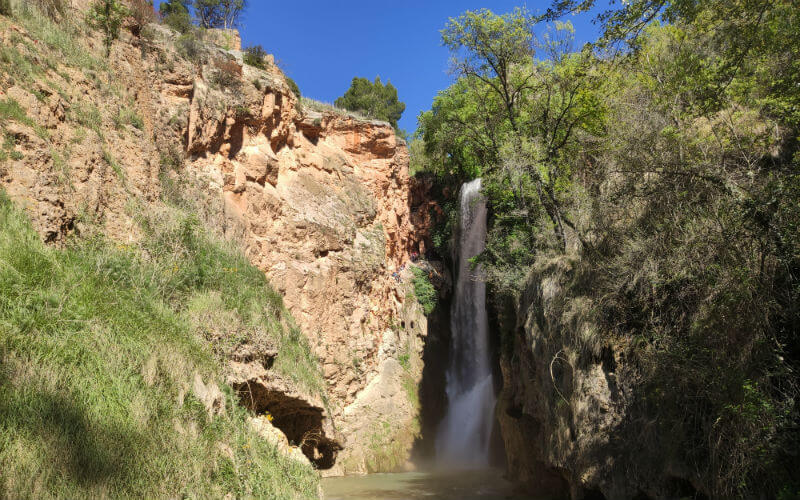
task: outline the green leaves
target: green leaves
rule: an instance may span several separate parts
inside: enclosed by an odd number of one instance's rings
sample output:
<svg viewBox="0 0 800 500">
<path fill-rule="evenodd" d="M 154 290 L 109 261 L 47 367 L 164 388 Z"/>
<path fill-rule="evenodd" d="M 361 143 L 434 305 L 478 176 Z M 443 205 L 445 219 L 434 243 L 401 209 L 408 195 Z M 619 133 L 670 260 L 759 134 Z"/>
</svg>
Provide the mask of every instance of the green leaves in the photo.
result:
<svg viewBox="0 0 800 500">
<path fill-rule="evenodd" d="M 161 2 L 159 8 L 159 12 L 164 23 L 181 33 L 187 33 L 192 27 L 191 17 L 189 11 L 191 0 L 167 0 Z"/>
<path fill-rule="evenodd" d="M 426 271 L 416 266 L 411 266 L 410 268 L 413 274 L 412 283 L 415 295 L 425 314 L 430 315 L 436 307 L 438 299 L 438 294 L 431 282 Z"/>
<path fill-rule="evenodd" d="M 244 49 L 243 59 L 245 64 L 262 69 L 267 69 L 267 53 L 262 46 L 259 44 L 248 47 Z"/>
<path fill-rule="evenodd" d="M 379 120 L 388 121 L 396 130 L 400 119 L 405 109 L 405 104 L 398 99 L 397 89 L 389 82 L 384 85 L 378 76 L 373 83 L 364 78 L 355 77 L 346 93 L 335 101 L 335 106 L 341 108 L 360 113 Z"/>
<path fill-rule="evenodd" d="M 533 33 L 533 19 L 525 8 L 516 8 L 513 12 L 498 16 L 488 9 L 482 9 L 478 11 L 468 11 L 456 18 L 451 18 L 442 33 L 442 42 L 454 55 L 454 67 L 462 73 L 476 75 L 482 78 L 503 77 L 508 71 L 511 64 L 522 64 L 527 61 L 532 51 Z"/>
<path fill-rule="evenodd" d="M 118 0 L 97 0 L 92 6 L 87 15 L 87 23 L 91 26 L 102 31 L 104 35 L 104 44 L 106 51 L 106 57 L 110 57 L 110 51 L 114 40 L 118 39 L 120 28 L 124 20 L 129 14 L 128 9 Z"/>
</svg>

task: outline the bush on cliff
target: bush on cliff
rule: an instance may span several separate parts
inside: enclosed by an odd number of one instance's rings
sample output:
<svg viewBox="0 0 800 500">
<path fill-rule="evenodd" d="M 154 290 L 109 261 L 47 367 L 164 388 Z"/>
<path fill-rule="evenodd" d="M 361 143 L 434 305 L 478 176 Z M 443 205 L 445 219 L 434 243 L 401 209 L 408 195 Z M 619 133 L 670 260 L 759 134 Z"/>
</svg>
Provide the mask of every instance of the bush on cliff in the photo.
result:
<svg viewBox="0 0 800 500">
<path fill-rule="evenodd" d="M 129 14 L 128 9 L 118 0 L 95 0 L 87 14 L 87 24 L 92 27 L 100 30 L 103 34 L 106 57 L 109 57 L 113 41 L 119 38 L 120 29 L 125 19 Z"/>
<path fill-rule="evenodd" d="M 190 4 L 190 0 L 169 0 L 160 2 L 159 13 L 163 22 L 180 33 L 186 33 L 192 29 L 192 25 L 191 16 L 189 10 Z"/>
<path fill-rule="evenodd" d="M 650 457 L 641 477 L 680 463 L 703 493 L 716 498 L 758 498 L 797 486 L 800 402 L 800 236 L 800 108 L 796 89 L 800 68 L 787 55 L 800 50 L 800 10 L 789 0 L 768 2 L 720 1 L 698 2 L 633 0 L 601 17 L 607 30 L 602 47 L 631 41 L 631 52 L 611 60 L 608 53 L 573 49 L 573 28 L 560 22 L 534 36 L 537 19 L 522 8 L 501 17 L 485 9 L 451 19 L 442 37 L 452 51 L 459 80 L 436 97 L 432 109 L 420 117 L 420 132 L 430 173 L 449 185 L 452 201 L 461 180 L 481 176 L 492 212 L 487 247 L 480 260 L 486 265 L 493 302 L 498 311 L 514 310 L 523 291 L 544 288 L 551 314 L 537 309 L 531 335 L 554 334 L 536 346 L 533 363 L 549 363 L 567 351 L 577 354 L 578 368 L 598 365 L 603 349 L 624 351 L 625 366 L 608 369 L 635 386 L 623 432 L 630 455 L 616 454 L 614 461 L 629 472 Z M 513 316 L 506 324 L 509 360 L 526 355 Z M 592 328 L 570 333 L 577 323 L 575 308 L 584 311 Z M 582 10 L 596 2 L 562 1 L 552 5 Z M 572 261 L 569 272 L 554 272 L 548 263 Z M 657 19 L 663 13 L 668 24 L 641 25 L 641 19 Z M 551 386 L 541 386 L 556 400 L 561 398 Z M 531 51 L 546 57 L 532 60 Z"/>
<path fill-rule="evenodd" d="M 285 76 L 286 81 L 291 90 L 294 94 L 298 100 L 298 102 L 300 101 L 302 97 L 301 92 L 298 85 L 297 84 L 293 79 L 287 76 Z"/>
<path fill-rule="evenodd" d="M 411 270 L 413 274 L 412 284 L 414 290 L 414 294 L 422 307 L 425 314 L 430 315 L 436 307 L 437 301 L 437 292 L 430 280 L 426 271 L 416 266 L 411 266 Z"/>
<path fill-rule="evenodd" d="M 319 387 L 320 379 L 306 345 L 283 323 L 291 324 L 278 296 L 268 285 L 262 273 L 250 266 L 241 254 L 200 230 L 196 221 L 177 212 L 163 212 L 143 224 L 146 235 L 140 244 L 120 245 L 98 237 L 70 242 L 64 250 L 45 247 L 22 213 L 0 193 L 0 471 L 0 498 L 221 498 L 231 492 L 236 498 L 317 498 L 317 477 L 311 468 L 285 458 L 251 430 L 235 394 L 222 383 L 223 366 L 197 313 L 198 298 L 218 295 L 215 305 L 242 325 L 240 335 L 252 339 L 267 332 L 280 347 L 284 373 L 291 378 L 307 372 L 311 377 L 297 382 Z M 223 386 L 226 411 L 212 417 L 192 390 L 194 375 Z"/>
<path fill-rule="evenodd" d="M 263 69 L 267 69 L 267 60 L 266 62 L 267 53 L 262 46 L 260 44 L 251 46 L 244 49 L 243 58 L 244 63 L 257 68 Z"/>
<path fill-rule="evenodd" d="M 371 118 L 385 121 L 389 123 L 396 129 L 399 121 L 405 109 L 405 104 L 399 101 L 397 90 L 389 81 L 384 85 L 378 76 L 373 83 L 364 78 L 355 77 L 352 81 L 351 85 L 344 95 L 336 99 L 334 106 L 365 115 Z"/>
</svg>

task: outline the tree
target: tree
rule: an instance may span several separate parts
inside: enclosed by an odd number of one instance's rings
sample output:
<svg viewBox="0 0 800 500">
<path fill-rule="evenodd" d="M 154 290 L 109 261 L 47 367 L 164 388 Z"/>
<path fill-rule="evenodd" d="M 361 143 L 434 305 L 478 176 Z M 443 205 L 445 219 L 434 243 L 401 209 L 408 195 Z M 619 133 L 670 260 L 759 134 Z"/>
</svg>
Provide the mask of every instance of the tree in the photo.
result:
<svg viewBox="0 0 800 500">
<path fill-rule="evenodd" d="M 87 20 L 90 26 L 101 30 L 104 35 L 104 44 L 106 51 L 106 57 L 109 57 L 113 41 L 118 38 L 121 25 L 129 13 L 119 0 L 97 0 L 92 6 L 87 15 Z"/>
<path fill-rule="evenodd" d="M 189 9 L 192 0 L 168 0 L 161 3 L 159 9 L 159 13 L 164 23 L 181 33 L 187 33 L 191 28 L 192 24 Z"/>
<path fill-rule="evenodd" d="M 800 94 L 796 91 L 800 75 L 800 13 L 795 0 L 619 1 L 604 16 L 605 41 L 576 52 L 569 45 L 570 25 L 555 23 L 555 31 L 539 37 L 525 31 L 531 20 L 479 11 L 451 20 L 444 32 L 458 80 L 435 98 L 432 109 L 421 115 L 418 137 L 424 138 L 425 161 L 414 160 L 454 193 L 464 178 L 480 175 L 491 210 L 486 249 L 478 259 L 486 266 L 491 303 L 514 310 L 526 285 L 544 285 L 562 272 L 554 269 L 567 252 L 570 272 L 560 276 L 563 295 L 547 300 L 567 307 L 543 313 L 548 321 L 568 311 L 556 334 L 543 343 L 541 360 L 570 348 L 585 360 L 594 356 L 585 337 L 570 328 L 576 305 L 590 301 L 594 346 L 626 339 L 636 365 L 631 424 L 625 435 L 648 436 L 645 448 L 665 450 L 665 461 L 686 464 L 697 489 L 711 498 L 789 497 L 800 489 L 797 478 L 800 417 L 798 372 L 800 354 Z M 595 2 L 563 1 L 554 6 L 586 8 Z M 565 244 L 558 224 L 577 226 Z M 596 57 L 593 48 L 614 48 L 623 49 Z M 636 463 L 640 449 L 618 463 Z M 515 348 L 513 327 L 506 342 Z M 574 234 L 587 240 L 578 246 Z"/>
<path fill-rule="evenodd" d="M 443 44 L 454 54 L 452 71 L 460 76 L 477 78 L 493 89 L 502 100 L 511 126 L 516 130 L 517 99 L 521 93 L 527 89 L 531 76 L 531 71 L 521 75 L 514 73 L 514 68 L 529 62 L 533 51 L 532 18 L 525 9 L 517 8 L 512 12 L 498 17 L 488 9 L 477 11 L 468 11 L 457 18 L 451 18 L 442 33 Z"/>
<path fill-rule="evenodd" d="M 344 95 L 335 100 L 335 106 L 355 112 L 362 113 L 370 117 L 389 122 L 396 130 L 399 121 L 406 107 L 404 103 L 399 101 L 397 90 L 389 81 L 384 85 L 378 76 L 373 83 L 365 78 L 354 77 L 351 86 Z"/>
<path fill-rule="evenodd" d="M 239 25 L 241 16 L 247 5 L 247 0 L 194 0 L 194 8 L 200 24 L 204 28 L 210 28 L 233 29 Z"/>
<path fill-rule="evenodd" d="M 576 135 L 583 130 L 595 129 L 600 107 L 594 92 L 598 79 L 589 69 L 593 62 L 591 54 L 585 52 L 573 53 L 572 46 L 574 31 L 570 23 L 559 23 L 540 39 L 534 38 L 533 29 L 535 20 L 525 9 L 517 8 L 512 13 L 497 15 L 487 9 L 474 12 L 468 11 L 457 18 L 450 19 L 442 34 L 443 42 L 453 54 L 452 71 L 462 79 L 467 90 L 479 95 L 477 119 L 462 120 L 462 127 L 468 129 L 481 121 L 481 116 L 487 112 L 500 113 L 491 122 L 495 128 L 487 133 L 470 134 L 483 139 L 483 151 L 489 144 L 496 160 L 501 149 L 506 160 L 487 165 L 488 169 L 500 172 L 519 209 L 529 217 L 528 224 L 535 220 L 539 209 L 543 209 L 551 220 L 562 249 L 566 247 L 565 225 L 574 230 L 581 241 L 581 236 L 565 209 L 566 202 L 561 194 L 571 182 L 567 151 L 575 142 Z M 528 178 L 532 181 L 536 200 L 529 199 L 526 187 Z M 547 56 L 545 60 L 534 59 L 537 48 Z M 490 111 L 485 108 L 493 101 L 502 105 Z M 524 169 L 524 176 L 519 175 L 510 169 Z"/>
</svg>

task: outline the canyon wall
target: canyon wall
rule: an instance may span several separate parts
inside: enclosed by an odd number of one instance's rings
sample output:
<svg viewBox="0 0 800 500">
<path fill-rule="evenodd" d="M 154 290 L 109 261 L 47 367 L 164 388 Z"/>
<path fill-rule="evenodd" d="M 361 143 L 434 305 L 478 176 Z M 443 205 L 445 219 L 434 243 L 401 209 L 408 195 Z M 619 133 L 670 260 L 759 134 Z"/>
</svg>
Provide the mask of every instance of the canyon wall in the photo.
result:
<svg viewBox="0 0 800 500">
<path fill-rule="evenodd" d="M 244 65 L 241 52 L 190 39 L 152 24 L 137 38 L 124 31 L 107 62 L 91 56 L 58 63 L 31 81 L 11 80 L 1 87 L 0 98 L 17 101 L 30 119 L 3 125 L 14 139 L 15 155 L 0 166 L 0 185 L 16 203 L 26 208 L 43 240 L 61 246 L 75 234 L 102 234 L 123 244 L 141 237 L 140 214 L 166 202 L 191 207 L 205 224 L 239 244 L 280 293 L 317 358 L 327 387 L 323 395 L 308 395 L 298 388 L 284 388 L 269 370 L 249 361 L 232 360 L 231 383 L 235 388 L 261 386 L 262 401 L 248 406 L 257 413 L 281 411 L 270 408 L 297 399 L 307 402 L 297 411 L 313 409 L 315 432 L 324 433 L 325 450 L 310 453 L 340 454 L 323 460 L 330 474 L 403 468 L 419 426 L 416 387 L 420 381 L 426 321 L 410 290 L 409 254 L 423 250 L 429 223 L 429 204 L 422 189 L 408 174 L 408 149 L 389 124 L 367 120 L 293 95 L 280 69 L 267 62 L 267 71 Z M 28 51 L 38 41 L 14 25 L 1 31 L 2 44 Z M 85 40 L 96 53 L 102 45 L 98 37 Z M 304 436 L 283 429 L 290 441 L 303 441 Z"/>
<path fill-rule="evenodd" d="M 510 310 L 499 318 L 504 337 L 501 365 L 503 384 L 496 411 L 505 446 L 510 477 L 533 492 L 553 498 L 590 499 L 705 498 L 702 483 L 694 478 L 687 465 L 668 458 L 662 447 L 669 437 L 661 435 L 655 420 L 642 411 L 640 366 L 628 340 L 598 335 L 594 301 L 579 292 L 586 285 L 579 258 L 574 255 L 539 259 L 533 269 L 515 311 Z"/>
</svg>

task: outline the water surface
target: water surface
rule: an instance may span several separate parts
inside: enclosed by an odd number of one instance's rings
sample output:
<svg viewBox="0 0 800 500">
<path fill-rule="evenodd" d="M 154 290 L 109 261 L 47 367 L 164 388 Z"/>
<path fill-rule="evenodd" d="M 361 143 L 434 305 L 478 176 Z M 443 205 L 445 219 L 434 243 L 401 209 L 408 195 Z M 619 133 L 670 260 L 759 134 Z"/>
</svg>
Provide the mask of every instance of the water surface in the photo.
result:
<svg viewBox="0 0 800 500">
<path fill-rule="evenodd" d="M 416 500 L 420 499 L 433 500 L 521 500 L 532 498 L 515 494 L 512 484 L 502 478 L 501 471 L 493 470 L 466 470 L 461 471 L 414 472 L 408 473 L 378 474 L 323 479 L 322 483 L 326 500 Z"/>
</svg>

